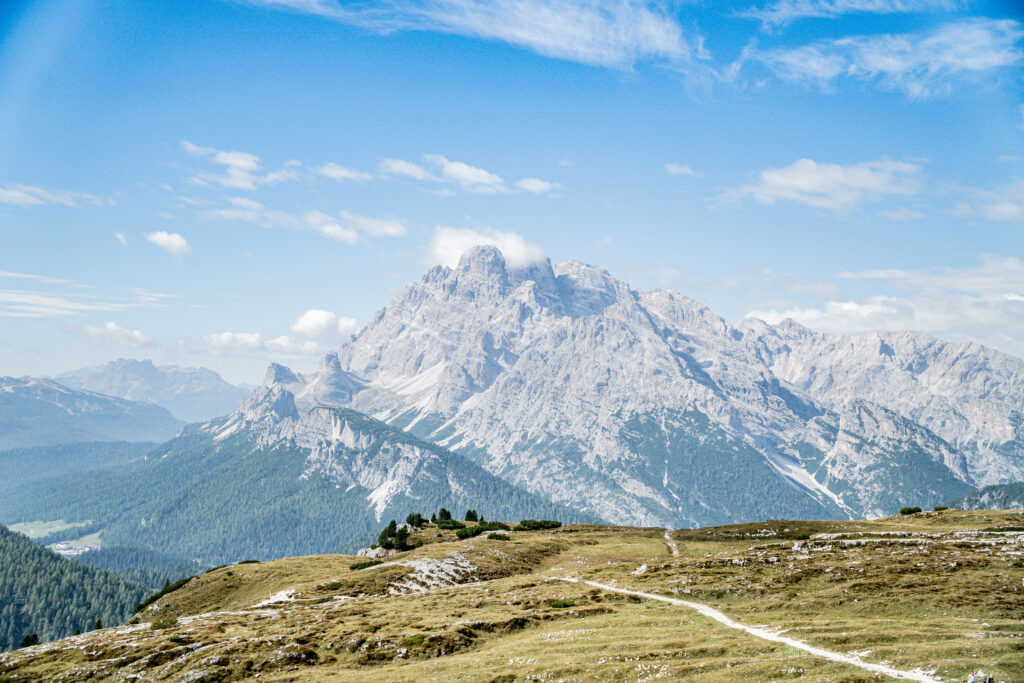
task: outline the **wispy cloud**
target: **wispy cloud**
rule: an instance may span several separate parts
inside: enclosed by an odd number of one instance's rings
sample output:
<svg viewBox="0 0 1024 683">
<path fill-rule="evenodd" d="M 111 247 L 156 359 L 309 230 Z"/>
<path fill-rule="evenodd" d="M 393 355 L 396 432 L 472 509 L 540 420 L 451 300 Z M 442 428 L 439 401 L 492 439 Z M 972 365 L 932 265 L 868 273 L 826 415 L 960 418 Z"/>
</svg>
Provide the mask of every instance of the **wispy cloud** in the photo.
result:
<svg viewBox="0 0 1024 683">
<path fill-rule="evenodd" d="M 1014 222 L 1024 222 L 1024 179 L 1018 179 L 1004 186 L 993 189 L 963 188 L 962 190 L 970 201 L 959 201 L 951 212 L 955 215 L 974 217 L 979 217 L 991 220 Z"/>
<path fill-rule="evenodd" d="M 263 172 L 263 164 L 259 157 L 249 152 L 220 150 L 208 147 L 202 147 L 187 141 L 182 141 L 182 148 L 191 155 L 204 158 L 223 168 L 223 173 L 201 173 L 186 179 L 190 183 L 200 185 L 211 185 L 234 189 L 253 190 L 259 185 L 268 185 L 282 182 L 300 180 L 300 175 L 295 162 L 290 162 L 281 169 L 273 172 Z"/>
<path fill-rule="evenodd" d="M 361 236 L 382 237 L 402 237 L 408 232 L 405 224 L 399 220 L 365 216 L 345 211 L 332 215 L 317 210 L 295 213 L 267 208 L 259 202 L 245 197 L 233 197 L 228 200 L 231 206 L 207 211 L 202 215 L 212 219 L 248 222 L 266 227 L 277 227 L 303 231 L 312 231 L 339 242 L 350 244 L 358 242 Z"/>
<path fill-rule="evenodd" d="M 102 325 L 86 325 L 81 328 L 81 332 L 98 343 L 110 342 L 135 347 L 145 346 L 153 343 L 151 339 L 140 331 L 126 328 L 114 322 L 108 322 Z"/>
<path fill-rule="evenodd" d="M 842 334 L 856 334 L 879 331 L 915 330 L 955 339 L 977 339 L 991 346 L 1024 357 L 1024 260 L 991 255 L 982 257 L 976 266 L 912 270 L 892 269 L 839 273 L 838 278 L 874 283 L 904 291 L 898 294 L 882 294 L 854 300 L 828 300 L 819 307 L 757 310 L 749 314 L 774 324 L 789 317 L 813 329 Z"/>
<path fill-rule="evenodd" d="M 424 164 L 401 159 L 385 159 L 377 167 L 382 178 L 403 177 L 418 181 L 444 184 L 467 192 L 479 194 L 506 194 L 512 191 L 500 175 L 491 171 L 460 161 L 453 161 L 441 154 L 428 154 L 423 156 Z M 515 182 L 515 188 L 534 194 L 549 194 L 558 187 L 557 183 L 533 177 L 526 177 Z M 450 190 L 442 190 L 435 193 L 447 196 L 453 194 Z"/>
<path fill-rule="evenodd" d="M 899 207 L 894 209 L 884 210 L 877 212 L 882 216 L 891 220 L 902 221 L 913 219 L 919 219 L 924 218 L 924 214 L 922 212 L 906 207 Z"/>
<path fill-rule="evenodd" d="M 115 312 L 138 308 L 147 308 L 161 305 L 170 295 L 140 290 L 131 290 L 130 296 L 116 297 L 108 296 L 84 295 L 78 292 L 48 292 L 19 289 L 1 289 L 0 294 L 0 317 L 29 318 L 56 318 L 82 315 L 97 312 Z"/>
<path fill-rule="evenodd" d="M 349 168 L 332 162 L 320 166 L 316 171 L 323 176 L 339 182 L 351 181 L 358 182 L 370 181 L 374 177 L 369 173 Z"/>
<path fill-rule="evenodd" d="M 85 192 L 47 189 L 37 186 L 18 184 L 10 184 L 0 187 L 0 203 L 24 207 L 48 204 L 55 204 L 70 207 L 79 207 L 85 205 L 101 207 L 114 205 L 113 200 L 105 200 Z"/>
<path fill-rule="evenodd" d="M 756 182 L 725 190 L 714 199 L 721 203 L 733 203 L 749 197 L 760 203 L 772 205 L 781 200 L 797 202 L 811 207 L 842 211 L 852 210 L 861 202 L 878 200 L 887 195 L 914 195 L 918 189 L 917 177 L 922 167 L 916 164 L 883 159 L 869 162 L 847 165 L 819 163 L 809 159 L 801 159 L 785 167 L 765 170 L 758 173 Z"/>
<path fill-rule="evenodd" d="M 739 15 L 760 20 L 765 29 L 785 26 L 798 19 L 811 18 L 833 18 L 848 14 L 865 13 L 886 15 L 892 14 L 952 10 L 965 3 L 955 0 L 777 0 L 758 8 L 753 8 Z"/>
<path fill-rule="evenodd" d="M 148 241 L 164 250 L 168 253 L 179 258 L 187 254 L 191 253 L 192 250 L 186 239 L 181 235 L 177 233 L 172 233 L 165 231 L 156 231 L 145 234 L 147 241 Z"/>
<path fill-rule="evenodd" d="M 384 33 L 409 30 L 435 31 L 509 43 L 551 57 L 583 63 L 619 68 L 629 68 L 639 61 L 657 61 L 680 65 L 704 56 L 699 38 L 687 38 L 671 12 L 671 5 L 654 0 L 385 0 L 381 2 L 351 2 L 340 0 L 244 0 L 251 4 L 312 14 Z"/>
<path fill-rule="evenodd" d="M 698 176 L 697 172 L 688 165 L 685 165 L 673 162 L 664 163 L 664 169 L 667 174 L 672 175 L 679 175 L 693 177 Z"/>
<path fill-rule="evenodd" d="M 948 23 L 928 32 L 905 34 L 858 36 L 819 42 L 798 47 L 763 50 L 752 47 L 745 51 L 743 59 L 762 63 L 782 80 L 816 84 L 827 90 L 840 78 L 850 78 L 877 84 L 886 89 L 902 91 L 912 98 L 922 98 L 950 93 L 959 80 L 1019 63 L 1024 57 L 1020 44 L 1024 32 L 1020 23 L 1012 20 L 995 20 L 982 18 Z"/>
</svg>

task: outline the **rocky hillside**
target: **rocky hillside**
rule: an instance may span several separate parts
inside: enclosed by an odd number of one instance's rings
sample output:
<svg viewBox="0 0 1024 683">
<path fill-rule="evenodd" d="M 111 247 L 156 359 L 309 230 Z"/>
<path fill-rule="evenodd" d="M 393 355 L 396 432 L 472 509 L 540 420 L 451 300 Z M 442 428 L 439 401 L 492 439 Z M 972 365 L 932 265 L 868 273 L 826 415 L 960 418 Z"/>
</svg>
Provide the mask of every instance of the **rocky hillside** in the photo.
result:
<svg viewBox="0 0 1024 683">
<path fill-rule="evenodd" d="M 670 291 L 637 292 L 599 267 L 573 262 L 509 268 L 497 248 L 479 246 L 466 253 L 457 268 L 437 267 L 401 290 L 352 341 L 324 359 L 318 372 L 305 377 L 280 369 L 278 383 L 294 395 L 300 411 L 318 405 L 349 406 L 470 457 L 496 475 L 550 499 L 616 522 L 683 526 L 775 517 L 855 517 L 888 514 L 907 504 L 930 505 L 968 492 L 978 485 L 1024 479 L 1024 361 L 972 344 L 953 344 L 910 333 L 849 338 L 817 334 L 789 322 L 773 327 L 753 318 L 734 326 L 691 298 Z"/>
</svg>

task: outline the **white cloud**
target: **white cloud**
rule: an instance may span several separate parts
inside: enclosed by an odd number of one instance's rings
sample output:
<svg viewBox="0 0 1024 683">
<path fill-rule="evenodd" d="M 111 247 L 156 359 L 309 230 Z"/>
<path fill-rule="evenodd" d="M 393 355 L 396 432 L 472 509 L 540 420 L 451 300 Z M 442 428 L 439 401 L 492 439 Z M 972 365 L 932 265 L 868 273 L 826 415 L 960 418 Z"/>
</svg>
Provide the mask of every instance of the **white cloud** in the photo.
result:
<svg viewBox="0 0 1024 683">
<path fill-rule="evenodd" d="M 741 15 L 760 20 L 765 28 L 780 27 L 802 18 L 832 18 L 851 13 L 893 14 L 941 10 L 951 10 L 964 3 L 954 0 L 777 0 L 761 8 L 751 9 Z"/>
<path fill-rule="evenodd" d="M 924 218 L 924 214 L 919 211 L 911 209 L 907 207 L 899 207 L 894 209 L 878 211 L 879 215 L 897 221 L 904 221 L 910 219 L 919 219 Z"/>
<path fill-rule="evenodd" d="M 166 251 L 166 252 L 179 258 L 193 251 L 184 237 L 176 233 L 171 233 L 164 231 L 154 231 L 145 235 L 146 239 Z"/>
<path fill-rule="evenodd" d="M 114 233 L 114 236 L 123 247 L 127 247 L 127 239 L 126 235 L 122 232 L 119 231 Z"/>
<path fill-rule="evenodd" d="M 819 163 L 809 159 L 801 159 L 788 166 L 759 172 L 755 183 L 727 189 L 716 198 L 727 203 L 749 197 L 761 203 L 772 205 L 781 200 L 795 201 L 812 207 L 844 211 L 851 210 L 864 201 L 876 201 L 887 195 L 914 195 L 918 190 L 917 176 L 920 171 L 920 165 L 884 159 L 849 165 Z"/>
<path fill-rule="evenodd" d="M 753 311 L 749 314 L 773 323 L 789 318 L 814 329 L 832 333 L 857 334 L 879 331 L 914 330 L 953 339 L 976 339 L 993 347 L 1024 357 L 1024 259 L 988 255 L 982 257 L 979 264 L 973 266 L 919 270 L 895 269 L 840 273 L 839 278 L 873 283 L 903 291 L 899 294 L 885 293 L 854 300 L 831 300 L 818 307 L 763 310 Z"/>
<path fill-rule="evenodd" d="M 35 280 L 38 281 L 53 284 L 57 284 L 70 283 L 70 280 L 56 278 L 41 275 L 20 273 L 8 271 L 0 270 L 0 278 L 9 278 Z"/>
<path fill-rule="evenodd" d="M 517 187 L 525 191 L 535 194 L 541 195 L 551 193 L 557 186 L 557 184 L 536 178 L 523 178 L 516 182 Z"/>
<path fill-rule="evenodd" d="M 363 182 L 371 180 L 373 176 L 365 172 L 356 170 L 331 162 L 317 168 L 318 172 L 323 176 L 339 182 L 352 181 L 359 182 Z"/>
<path fill-rule="evenodd" d="M 901 34 L 858 36 L 820 42 L 799 47 L 767 50 L 747 49 L 739 64 L 748 59 L 761 62 L 783 80 L 815 83 L 825 89 L 841 76 L 877 83 L 887 89 L 902 91 L 914 99 L 950 93 L 959 79 L 1019 63 L 1024 56 L 1019 43 L 1024 34 L 1020 23 L 1010 20 L 972 19 L 942 25 L 928 32 Z"/>
<path fill-rule="evenodd" d="M 973 203 L 962 201 L 956 203 L 950 213 L 962 216 L 979 216 L 992 220 L 1015 222 L 1024 221 L 1024 179 L 1019 179 L 1007 185 L 991 190 L 972 188 L 962 188 L 973 199 Z"/>
<path fill-rule="evenodd" d="M 486 194 L 491 194 L 508 191 L 502 178 L 496 174 L 458 161 L 451 161 L 442 155 L 432 154 L 423 156 L 427 162 L 437 168 L 442 179 L 459 185 L 464 189 L 471 192 Z"/>
<path fill-rule="evenodd" d="M 222 332 L 203 336 L 202 339 L 212 352 L 218 355 L 234 355 L 254 357 L 280 356 L 297 357 L 313 357 L 320 354 L 322 350 L 318 343 L 314 341 L 304 341 L 294 340 L 285 335 L 266 339 L 259 333 L 233 332 Z"/>
<path fill-rule="evenodd" d="M 82 333 L 98 342 L 110 342 L 135 347 L 148 345 L 153 341 L 140 331 L 126 328 L 113 322 L 108 322 L 101 326 L 86 325 L 81 328 Z"/>
<path fill-rule="evenodd" d="M 334 216 L 318 210 L 294 213 L 266 208 L 263 204 L 247 198 L 234 197 L 228 200 L 232 207 L 216 209 L 204 213 L 206 217 L 219 220 L 244 221 L 267 227 L 280 227 L 294 230 L 315 232 L 339 242 L 353 244 L 359 241 L 361 235 L 376 237 L 395 237 L 404 236 L 407 231 L 405 224 L 399 220 L 370 217 L 343 211 Z"/>
<path fill-rule="evenodd" d="M 385 33 L 401 30 L 436 31 L 505 42 L 532 50 L 543 55 L 589 64 L 628 68 L 638 61 L 657 60 L 679 66 L 705 56 L 700 39 L 688 40 L 673 15 L 672 5 L 655 1 L 637 0 L 386 0 L 370 4 L 350 3 L 339 0 L 247 0 L 254 4 L 313 14 Z"/>
<path fill-rule="evenodd" d="M 113 201 L 106 201 L 87 193 L 74 191 L 50 190 L 37 186 L 18 184 L 8 184 L 0 188 L 0 203 L 24 207 L 48 204 L 55 204 L 70 207 L 79 207 L 83 205 L 89 205 L 101 207 L 107 205 L 113 205 Z"/>
<path fill-rule="evenodd" d="M 457 266 L 461 257 L 466 251 L 475 246 L 487 245 L 494 246 L 501 250 L 508 266 L 512 268 L 519 268 L 543 261 L 547 257 L 540 247 L 526 240 L 521 235 L 511 232 L 502 232 L 491 229 L 476 230 L 437 226 L 428 247 L 427 259 L 429 263 L 453 267 Z"/>
<path fill-rule="evenodd" d="M 693 177 L 698 174 L 688 165 L 683 165 L 672 162 L 664 163 L 664 168 L 667 174 L 672 175 L 681 175 Z"/>
<path fill-rule="evenodd" d="M 182 141 L 182 147 L 190 155 L 207 158 L 213 163 L 223 167 L 223 174 L 207 173 L 198 174 L 187 179 L 190 183 L 200 185 L 215 185 L 231 189 L 254 190 L 259 185 L 274 184 L 287 181 L 298 180 L 300 176 L 295 167 L 295 163 L 291 162 L 284 168 L 270 173 L 262 174 L 262 163 L 259 157 L 251 153 L 239 151 L 225 151 L 196 145 L 188 141 Z"/>
<path fill-rule="evenodd" d="M 130 297 L 107 297 L 92 295 L 84 295 L 78 292 L 59 294 L 26 290 L 9 290 L 0 290 L 0 317 L 35 318 L 51 318 L 81 315 L 85 313 L 122 311 L 127 309 L 157 306 L 170 295 L 155 293 L 144 290 L 132 290 Z M 0 277 L 19 277 L 38 280 L 47 284 L 65 283 L 69 281 L 10 273 L 0 272 Z"/>
<path fill-rule="evenodd" d="M 418 164 L 404 160 L 398 159 L 386 159 L 379 163 L 378 169 L 381 174 L 387 176 L 403 176 L 422 181 L 427 180 L 438 180 L 424 168 Z"/>
<path fill-rule="evenodd" d="M 347 338 L 358 332 L 358 326 L 355 319 L 348 317 L 338 317 L 332 312 L 321 309 L 309 309 L 291 325 L 290 329 L 297 334 L 314 339 L 326 339 Z"/>
</svg>

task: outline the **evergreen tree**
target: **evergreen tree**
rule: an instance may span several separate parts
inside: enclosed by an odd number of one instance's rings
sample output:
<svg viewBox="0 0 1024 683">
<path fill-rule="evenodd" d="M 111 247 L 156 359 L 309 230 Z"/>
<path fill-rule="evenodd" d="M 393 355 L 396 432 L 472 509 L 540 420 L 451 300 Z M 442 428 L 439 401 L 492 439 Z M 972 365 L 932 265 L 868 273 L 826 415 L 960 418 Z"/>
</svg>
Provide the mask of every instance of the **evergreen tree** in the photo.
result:
<svg viewBox="0 0 1024 683">
<path fill-rule="evenodd" d="M 22 639 L 20 646 L 21 648 L 37 645 L 39 642 L 39 636 L 35 633 L 27 635 Z"/>
<path fill-rule="evenodd" d="M 102 620 L 98 617 L 94 623 L 93 630 L 99 630 L 103 628 Z"/>
<path fill-rule="evenodd" d="M 399 529 L 398 528 L 394 542 L 395 548 L 399 550 L 404 550 L 408 548 L 408 530 L 404 527 Z"/>
<path fill-rule="evenodd" d="M 467 521 L 477 522 L 478 520 L 477 512 L 472 509 L 467 509 L 464 519 Z"/>
<path fill-rule="evenodd" d="M 445 508 L 441 507 L 438 513 L 438 520 L 451 520 L 452 518 L 451 512 Z"/>
</svg>

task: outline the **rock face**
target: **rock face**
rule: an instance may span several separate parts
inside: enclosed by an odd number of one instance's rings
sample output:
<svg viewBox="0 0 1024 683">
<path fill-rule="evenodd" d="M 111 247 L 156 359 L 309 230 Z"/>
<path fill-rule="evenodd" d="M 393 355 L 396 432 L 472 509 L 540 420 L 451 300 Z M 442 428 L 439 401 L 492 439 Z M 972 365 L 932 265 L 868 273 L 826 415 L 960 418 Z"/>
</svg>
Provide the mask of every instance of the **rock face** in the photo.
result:
<svg viewBox="0 0 1024 683">
<path fill-rule="evenodd" d="M 168 411 L 158 406 L 126 400 L 91 392 L 73 390 L 48 379 L 0 377 L 0 450 L 94 441 L 164 441 L 174 436 L 182 426 Z"/>
<path fill-rule="evenodd" d="M 954 344 L 911 333 L 843 337 L 815 333 L 789 321 L 774 327 L 754 318 L 733 326 L 693 299 L 671 291 L 636 292 L 603 269 L 577 262 L 509 269 L 497 248 L 479 247 L 466 253 L 457 268 L 436 267 L 406 287 L 349 343 L 325 358 L 318 372 L 308 377 L 272 368 L 258 399 L 298 426 L 317 405 L 348 406 L 475 459 L 493 474 L 545 497 L 614 522 L 682 526 L 774 517 L 854 517 L 892 513 L 903 505 L 932 504 L 967 493 L 977 485 L 1024 479 L 1024 361 L 972 344 Z"/>
<path fill-rule="evenodd" d="M 164 407 L 179 419 L 189 422 L 203 421 L 233 412 L 246 394 L 245 390 L 228 383 L 215 372 L 205 368 L 184 368 L 170 365 L 156 366 L 149 360 L 118 359 L 107 364 L 61 374 L 55 379 L 60 383 L 71 388 L 85 390 L 135 401 L 155 404 Z"/>
</svg>

